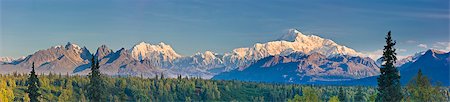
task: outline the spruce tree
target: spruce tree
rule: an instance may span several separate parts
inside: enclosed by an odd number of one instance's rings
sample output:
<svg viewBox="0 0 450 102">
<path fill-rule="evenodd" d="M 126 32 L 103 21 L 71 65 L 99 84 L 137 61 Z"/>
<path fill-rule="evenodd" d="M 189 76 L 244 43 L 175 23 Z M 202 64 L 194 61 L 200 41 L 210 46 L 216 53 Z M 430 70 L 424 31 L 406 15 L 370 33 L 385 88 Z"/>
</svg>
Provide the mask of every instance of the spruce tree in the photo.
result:
<svg viewBox="0 0 450 102">
<path fill-rule="evenodd" d="M 391 35 L 391 31 L 389 31 L 386 38 L 385 37 L 387 46 L 384 46 L 382 61 L 383 62 L 381 67 L 380 70 L 381 75 L 377 78 L 378 84 L 378 90 L 377 101 L 386 102 L 398 102 L 402 100 L 401 86 L 400 81 L 400 75 L 398 70 L 395 66 L 395 63 L 397 59 L 396 56 L 396 50 L 393 45 L 397 44 L 392 40 Z"/>
<path fill-rule="evenodd" d="M 342 87 L 341 88 L 340 86 L 339 91 L 338 97 L 340 102 L 346 102 L 346 94 Z"/>
<path fill-rule="evenodd" d="M 361 87 L 358 87 L 357 90 L 357 92 L 354 96 L 354 101 L 359 102 L 363 102 L 367 101 L 365 98 L 365 93 L 364 95 L 363 91 Z"/>
<path fill-rule="evenodd" d="M 27 92 L 30 99 L 30 102 L 37 102 L 39 101 L 38 98 L 41 94 L 38 92 L 39 90 L 40 83 L 35 72 L 34 65 L 34 61 L 32 64 L 32 70 L 30 74 L 30 77 L 29 77 L 27 82 L 28 88 L 26 92 Z"/>
<path fill-rule="evenodd" d="M 437 85 L 438 86 L 433 86 L 427 76 L 426 76 L 422 73 L 421 69 L 419 69 L 417 75 L 409 81 L 409 82 L 406 88 L 407 89 L 406 93 L 407 92 L 405 99 L 407 101 L 426 102 L 426 101 L 433 102 L 448 102 L 447 98 L 445 96 L 446 94 L 441 93 L 441 86 Z"/>
<path fill-rule="evenodd" d="M 91 72 L 89 74 L 90 84 L 89 82 L 88 89 L 88 96 L 90 100 L 91 101 L 96 102 L 105 101 L 104 94 L 105 89 L 105 85 L 100 72 L 99 67 L 100 69 L 99 62 L 94 58 L 96 57 L 92 56 L 91 65 Z"/>
</svg>

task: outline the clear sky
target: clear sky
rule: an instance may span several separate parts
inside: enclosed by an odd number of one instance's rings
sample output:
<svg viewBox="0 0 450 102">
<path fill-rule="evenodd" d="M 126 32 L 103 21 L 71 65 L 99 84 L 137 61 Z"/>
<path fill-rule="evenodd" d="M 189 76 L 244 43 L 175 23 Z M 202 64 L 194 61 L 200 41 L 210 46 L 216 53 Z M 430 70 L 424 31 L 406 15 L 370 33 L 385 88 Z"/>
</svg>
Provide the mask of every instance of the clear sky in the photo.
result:
<svg viewBox="0 0 450 102">
<path fill-rule="evenodd" d="M 397 40 L 398 53 L 403 56 L 431 48 L 450 50 L 449 35 L 449 0 L 329 0 L 325 1 L 319 0 L 228 0 L 116 0 L 109 1 L 95 0 L 1 0 L 1 27 L 0 56 L 9 56 L 16 57 L 29 55 L 39 50 L 48 48 L 57 45 L 63 45 L 70 42 L 89 48 L 94 53 L 96 48 L 104 44 L 115 50 L 123 47 L 128 49 L 142 41 L 153 43 L 164 42 L 170 45 L 179 53 L 183 55 L 190 55 L 196 52 L 209 50 L 220 53 L 228 52 L 235 48 L 250 46 L 258 42 L 264 42 L 276 39 L 287 32 L 289 28 L 295 28 L 307 34 L 313 34 L 333 40 L 338 43 L 368 54 L 379 54 L 384 44 L 384 37 L 387 31 L 392 30 L 393 38 Z"/>
</svg>

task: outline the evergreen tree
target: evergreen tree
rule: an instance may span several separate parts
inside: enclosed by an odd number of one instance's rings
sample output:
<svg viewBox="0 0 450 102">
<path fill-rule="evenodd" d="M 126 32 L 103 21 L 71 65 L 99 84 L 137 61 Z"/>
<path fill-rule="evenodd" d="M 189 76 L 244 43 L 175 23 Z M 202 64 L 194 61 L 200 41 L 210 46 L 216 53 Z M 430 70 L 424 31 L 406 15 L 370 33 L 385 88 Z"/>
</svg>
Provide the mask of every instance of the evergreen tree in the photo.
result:
<svg viewBox="0 0 450 102">
<path fill-rule="evenodd" d="M 425 101 L 438 102 L 442 102 L 446 101 L 446 99 L 442 93 L 440 93 L 440 86 L 437 86 L 433 87 L 431 83 L 427 77 L 423 75 L 421 69 L 419 69 L 417 75 L 409 82 L 407 86 L 407 90 L 406 101 L 427 102 Z"/>
<path fill-rule="evenodd" d="M 100 62 L 96 61 L 94 56 L 92 56 L 91 65 L 91 72 L 89 74 L 90 84 L 89 82 L 88 89 L 88 96 L 90 100 L 91 101 L 96 102 L 105 101 L 104 94 L 105 89 L 105 85 L 100 72 L 99 67 L 100 69 L 99 63 Z"/>
<path fill-rule="evenodd" d="M 354 101 L 359 102 L 365 102 L 366 101 L 365 97 L 365 93 L 364 95 L 362 88 L 361 90 L 361 87 L 358 87 L 357 92 L 354 96 Z"/>
<path fill-rule="evenodd" d="M 38 98 L 41 94 L 39 93 L 39 89 L 40 83 L 38 78 L 35 72 L 34 65 L 34 61 L 32 64 L 32 70 L 30 74 L 30 77 L 29 77 L 27 82 L 28 88 L 26 92 L 27 92 L 30 99 L 30 102 L 37 102 L 39 101 Z"/>
<path fill-rule="evenodd" d="M 342 87 L 341 88 L 340 86 L 339 91 L 338 97 L 340 102 L 345 102 L 346 100 L 346 94 Z"/>
<path fill-rule="evenodd" d="M 291 102 L 302 102 L 306 101 L 304 97 L 300 96 L 298 95 L 299 94 L 295 95 L 293 99 L 289 99 L 286 101 Z"/>
<path fill-rule="evenodd" d="M 409 94 L 408 97 L 407 97 L 409 101 L 418 101 L 422 102 L 426 101 L 431 100 L 430 93 L 430 92 L 432 88 L 430 83 L 427 77 L 425 76 L 423 76 L 421 69 L 419 69 L 418 74 L 409 82 L 407 86 L 407 90 Z"/>
<path fill-rule="evenodd" d="M 397 44 L 392 40 L 391 35 L 391 31 L 389 31 L 386 38 L 385 37 L 387 46 L 384 46 L 383 54 L 382 59 L 383 62 L 381 67 L 380 70 L 381 75 L 378 78 L 378 90 L 377 101 L 386 102 L 398 102 L 402 100 L 401 86 L 400 81 L 400 75 L 398 70 L 394 65 L 397 59 L 396 56 L 396 50 L 393 45 Z"/>
</svg>

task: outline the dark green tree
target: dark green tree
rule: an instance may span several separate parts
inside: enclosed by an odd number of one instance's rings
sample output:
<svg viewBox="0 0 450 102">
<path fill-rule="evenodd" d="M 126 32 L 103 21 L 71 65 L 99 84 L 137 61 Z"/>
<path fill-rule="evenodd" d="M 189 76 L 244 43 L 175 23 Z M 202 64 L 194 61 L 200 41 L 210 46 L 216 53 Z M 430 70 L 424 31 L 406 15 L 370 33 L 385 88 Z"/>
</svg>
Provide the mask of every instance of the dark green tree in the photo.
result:
<svg viewBox="0 0 450 102">
<path fill-rule="evenodd" d="M 397 59 L 396 56 L 396 50 L 393 45 L 397 44 L 392 40 L 391 35 L 391 31 L 389 31 L 386 38 L 385 37 L 387 46 L 384 46 L 383 54 L 382 59 L 382 65 L 380 69 L 381 74 L 378 78 L 378 90 L 377 101 L 386 102 L 398 102 L 402 100 L 401 86 L 400 81 L 400 75 L 398 70 L 395 66 L 395 63 Z"/>
<path fill-rule="evenodd" d="M 96 60 L 94 56 L 92 56 L 91 65 L 91 71 L 89 74 L 90 84 L 89 82 L 88 89 L 88 96 L 90 100 L 91 101 L 95 102 L 106 101 L 105 98 L 104 94 L 105 90 L 105 84 L 100 72 L 99 68 L 100 68 L 98 60 Z"/>
<path fill-rule="evenodd" d="M 434 102 L 448 102 L 445 97 L 445 94 L 442 94 L 441 91 L 441 86 L 439 85 L 433 87 L 430 81 L 427 76 L 423 75 L 421 69 L 419 69 L 417 75 L 412 79 L 411 79 L 406 88 L 407 90 L 405 99 L 406 101 L 427 102 L 425 101 Z"/>
<path fill-rule="evenodd" d="M 339 91 L 338 97 L 340 102 L 346 102 L 346 94 L 342 87 L 341 88 L 340 86 Z"/>
<path fill-rule="evenodd" d="M 364 91 L 360 88 L 362 87 L 358 87 L 357 92 L 354 96 L 354 101 L 359 102 L 363 102 L 367 101 L 365 98 L 365 94 L 363 93 Z"/>
<path fill-rule="evenodd" d="M 27 82 L 28 88 L 26 92 L 27 92 L 30 99 L 30 102 L 37 102 L 39 101 L 38 98 L 41 94 L 39 93 L 39 89 L 40 83 L 35 72 L 34 65 L 34 61 L 32 64 L 32 70 L 29 77 Z"/>
<path fill-rule="evenodd" d="M 419 69 L 418 73 L 415 78 L 414 78 L 409 82 L 407 86 L 407 90 L 410 95 L 407 97 L 409 101 L 417 101 L 424 102 L 432 99 L 430 94 L 433 89 L 431 85 L 431 84 L 426 76 L 423 76 L 421 69 Z"/>
</svg>

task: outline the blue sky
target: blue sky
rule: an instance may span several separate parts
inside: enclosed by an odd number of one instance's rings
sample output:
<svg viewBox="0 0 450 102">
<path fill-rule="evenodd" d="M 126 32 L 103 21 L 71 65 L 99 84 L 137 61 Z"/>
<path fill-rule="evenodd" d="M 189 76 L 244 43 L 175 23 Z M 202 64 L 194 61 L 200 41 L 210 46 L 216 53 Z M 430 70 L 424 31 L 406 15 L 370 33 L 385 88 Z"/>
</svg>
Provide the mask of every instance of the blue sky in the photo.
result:
<svg viewBox="0 0 450 102">
<path fill-rule="evenodd" d="M 387 31 L 392 30 L 394 39 L 398 42 L 396 46 L 402 56 L 432 48 L 449 50 L 449 18 L 449 0 L 393 0 L 330 0 L 326 1 L 320 0 L 275 0 L 271 1 L 253 0 L 121 0 L 104 1 L 80 0 L 1 0 L 1 11 L 0 56 L 9 56 L 16 57 L 29 55 L 36 51 L 58 45 L 63 45 L 69 42 L 88 47 L 93 53 L 100 45 L 104 44 L 115 50 L 122 47 L 129 48 L 142 41 L 153 43 L 164 42 L 171 45 L 177 52 L 183 55 L 190 55 L 196 52 L 209 50 L 220 53 L 227 52 L 235 48 L 250 46 L 258 42 L 264 42 L 276 39 L 287 32 L 289 28 L 295 28 L 307 34 L 313 34 L 333 40 L 338 43 L 368 54 L 379 54 L 384 44 L 384 37 Z"/>
</svg>

